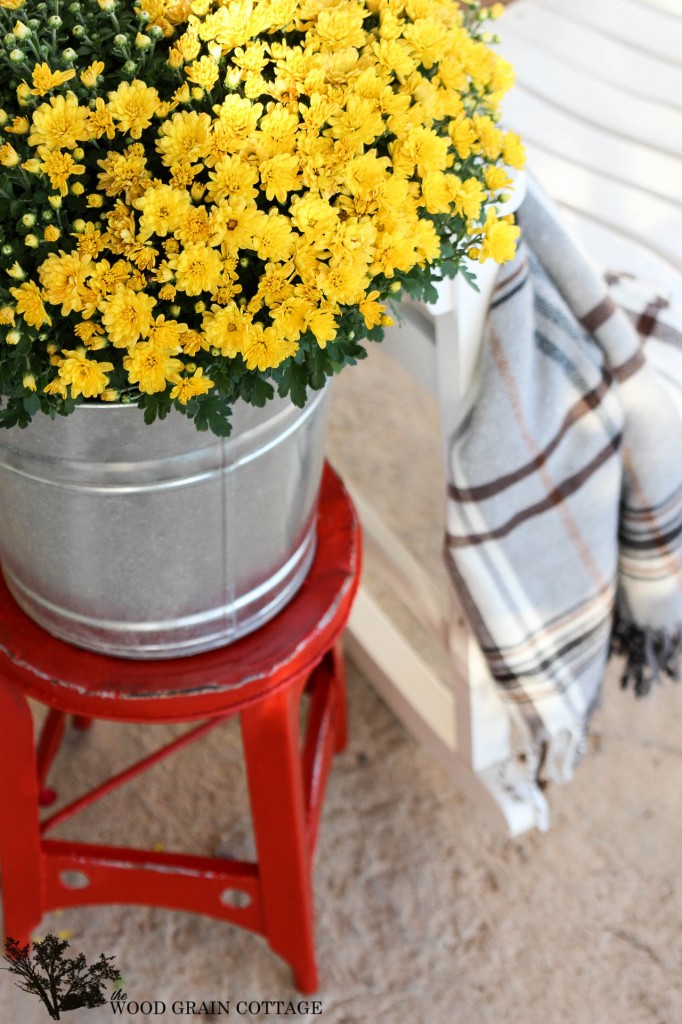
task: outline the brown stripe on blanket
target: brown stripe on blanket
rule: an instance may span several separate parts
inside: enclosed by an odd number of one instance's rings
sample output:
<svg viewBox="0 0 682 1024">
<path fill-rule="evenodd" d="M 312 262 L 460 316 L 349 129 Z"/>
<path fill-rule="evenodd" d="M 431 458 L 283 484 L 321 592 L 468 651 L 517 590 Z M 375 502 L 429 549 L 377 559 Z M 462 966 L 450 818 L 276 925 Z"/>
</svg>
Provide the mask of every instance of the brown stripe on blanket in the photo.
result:
<svg viewBox="0 0 682 1024">
<path fill-rule="evenodd" d="M 580 324 L 591 334 L 604 324 L 616 311 L 616 307 L 612 299 L 607 295 L 591 310 L 579 319 Z"/>
<path fill-rule="evenodd" d="M 636 321 L 636 329 L 642 338 L 648 338 L 653 332 L 658 319 L 658 314 L 660 310 L 669 307 L 669 302 L 665 297 L 659 296 L 648 304 Z"/>
<path fill-rule="evenodd" d="M 675 540 L 674 536 L 670 538 L 661 534 L 660 527 L 657 517 L 652 514 L 643 516 L 648 520 L 651 540 L 655 542 L 655 547 L 660 551 L 660 557 L 668 570 L 671 580 L 676 580 L 682 589 L 682 564 L 678 555 L 669 545 L 669 540 Z M 646 508 L 646 496 L 639 480 L 630 452 L 624 448 L 623 453 L 623 463 L 627 474 L 628 486 L 631 494 L 641 500 L 642 508 Z"/>
<path fill-rule="evenodd" d="M 527 422 L 525 417 L 523 400 L 515 374 L 498 336 L 491 323 L 489 327 L 490 344 L 489 349 L 507 396 L 521 434 L 528 449 L 536 457 L 540 454 L 541 448 Z M 557 508 L 561 520 L 587 573 L 597 588 L 604 583 L 598 564 L 588 543 L 566 503 L 560 500 L 555 500 L 554 496 L 560 492 L 544 464 L 538 468 L 538 476 L 548 494 L 548 498 Z M 591 473 L 588 472 L 575 487 L 576 490 Z M 620 443 L 620 436 L 616 440 L 616 448 Z M 565 480 L 559 487 L 567 485 Z"/>
<path fill-rule="evenodd" d="M 643 367 L 645 361 L 641 349 L 638 349 L 632 356 L 619 366 L 613 370 L 613 377 L 620 383 L 622 383 Z"/>
<path fill-rule="evenodd" d="M 448 547 L 459 548 L 480 543 L 505 536 L 518 525 L 552 508 L 561 506 L 565 498 L 576 492 L 595 472 L 620 450 L 622 435 L 618 434 L 588 463 L 580 471 L 566 479 L 548 493 L 547 497 L 519 512 L 504 524 L 488 532 L 476 534 L 469 534 L 459 537 L 446 532 Z"/>
<path fill-rule="evenodd" d="M 555 436 L 544 449 L 525 465 L 488 483 L 468 488 L 460 488 L 451 482 L 448 486 L 448 495 L 458 501 L 476 501 L 491 497 L 528 476 L 544 465 L 549 457 L 558 446 L 568 430 L 590 411 L 594 411 L 608 393 L 612 378 L 610 372 L 604 367 L 602 371 L 602 378 L 597 387 L 583 395 L 568 411 Z"/>
</svg>

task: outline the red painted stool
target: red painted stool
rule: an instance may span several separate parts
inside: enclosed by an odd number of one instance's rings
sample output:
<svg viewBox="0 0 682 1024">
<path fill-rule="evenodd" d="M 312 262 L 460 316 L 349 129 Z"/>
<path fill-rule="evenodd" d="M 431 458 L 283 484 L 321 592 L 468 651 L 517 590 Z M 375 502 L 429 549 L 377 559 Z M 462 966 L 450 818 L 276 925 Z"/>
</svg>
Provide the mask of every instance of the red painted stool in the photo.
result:
<svg viewBox="0 0 682 1024">
<path fill-rule="evenodd" d="M 6 935 L 26 943 L 47 910 L 87 904 L 148 904 L 215 916 L 264 935 L 272 948 L 291 964 L 298 989 L 311 994 L 318 985 L 314 945 L 311 866 L 324 789 L 333 753 L 346 745 L 345 688 L 340 642 L 360 575 L 360 536 L 354 511 L 342 484 L 327 466 L 323 479 L 318 515 L 318 542 L 314 563 L 299 593 L 277 617 L 254 633 L 222 649 L 186 658 L 161 661 L 129 661 L 83 651 L 50 636 L 23 614 L 0 579 L 0 866 Z M 240 717 L 258 863 L 43 839 L 51 828 L 237 712 Z M 45 777 L 60 743 L 66 714 L 75 715 L 75 724 L 86 728 L 91 719 L 157 723 L 206 721 L 39 823 L 39 804 L 51 801 Z M 28 696 L 50 708 L 36 752 Z M 301 750 L 298 710 L 303 691 L 310 693 L 308 724 Z"/>
</svg>

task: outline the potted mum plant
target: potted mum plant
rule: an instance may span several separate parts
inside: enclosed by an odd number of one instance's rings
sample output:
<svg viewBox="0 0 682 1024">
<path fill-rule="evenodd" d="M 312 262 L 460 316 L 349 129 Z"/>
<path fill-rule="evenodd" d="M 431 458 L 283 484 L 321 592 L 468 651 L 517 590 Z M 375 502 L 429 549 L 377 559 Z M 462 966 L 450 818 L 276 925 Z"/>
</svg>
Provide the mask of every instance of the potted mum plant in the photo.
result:
<svg viewBox="0 0 682 1024">
<path fill-rule="evenodd" d="M 512 256 L 518 231 L 510 218 L 497 218 L 495 203 L 510 183 L 506 168 L 523 163 L 520 141 L 497 126 L 500 99 L 511 83 L 510 67 L 488 47 L 487 21 L 500 11 L 444 0 L 0 0 L 2 86 L 0 118 L 0 426 L 11 428 L 0 437 L 0 557 L 9 587 L 30 615 L 65 639 L 111 653 L 150 657 L 204 650 L 253 628 L 279 608 L 304 577 L 314 549 L 314 509 L 322 462 L 322 419 L 326 379 L 364 356 L 366 341 L 379 341 L 390 319 L 386 306 L 404 294 L 429 301 L 436 281 L 463 271 L 465 258 L 505 260 Z"/>
</svg>

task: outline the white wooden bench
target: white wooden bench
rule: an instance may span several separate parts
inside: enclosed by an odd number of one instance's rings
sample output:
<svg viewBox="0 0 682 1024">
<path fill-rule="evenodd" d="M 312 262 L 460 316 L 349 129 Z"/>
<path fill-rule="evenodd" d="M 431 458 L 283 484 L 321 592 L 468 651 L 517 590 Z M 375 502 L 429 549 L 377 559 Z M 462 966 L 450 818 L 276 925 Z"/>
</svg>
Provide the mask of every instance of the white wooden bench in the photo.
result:
<svg viewBox="0 0 682 1024">
<path fill-rule="evenodd" d="M 503 54 L 516 66 L 517 86 L 505 103 L 505 123 L 523 136 L 531 169 L 562 207 L 569 222 L 598 263 L 615 270 L 626 270 L 661 284 L 682 308 L 682 33 L 682 0 L 517 0 L 499 23 Z M 442 598 L 414 555 L 398 540 L 372 506 L 372 493 L 353 491 L 363 523 L 367 553 L 395 593 L 450 656 L 450 673 L 439 675 L 365 585 L 361 588 L 350 623 L 348 651 L 404 725 L 439 759 L 456 782 L 514 836 L 539 824 L 538 808 L 521 793 L 511 791 L 500 776 L 500 758 L 508 748 L 507 717 L 479 650 L 456 611 L 444 617 Z M 494 268 L 489 261 L 479 271 L 480 296 L 460 279 L 442 286 L 437 306 L 406 309 L 403 327 L 388 332 L 385 348 L 441 406 L 441 445 L 467 407 L 480 344 L 481 330 L 494 281 Z"/>
</svg>

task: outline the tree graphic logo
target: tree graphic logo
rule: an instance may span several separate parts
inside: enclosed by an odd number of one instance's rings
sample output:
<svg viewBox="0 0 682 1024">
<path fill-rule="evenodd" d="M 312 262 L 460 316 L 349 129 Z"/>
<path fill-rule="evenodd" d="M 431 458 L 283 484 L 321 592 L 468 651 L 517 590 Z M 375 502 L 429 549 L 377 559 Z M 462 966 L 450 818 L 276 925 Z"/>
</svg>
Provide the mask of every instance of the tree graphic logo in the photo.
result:
<svg viewBox="0 0 682 1024">
<path fill-rule="evenodd" d="M 9 971 L 20 978 L 16 983 L 21 990 L 37 996 L 45 1005 L 51 1018 L 60 1021 L 60 1013 L 83 1007 L 92 1008 L 105 1004 L 106 1000 L 102 990 L 107 981 L 117 981 L 121 978 L 116 968 L 112 966 L 113 956 L 107 957 L 102 953 L 97 961 L 89 965 L 83 953 L 73 958 L 65 956 L 70 943 L 49 933 L 44 939 L 34 942 L 32 953 L 29 944 L 21 946 L 17 940 L 8 937 L 5 946 L 6 954 L 3 958 L 9 966 L 1 969 Z"/>
</svg>

